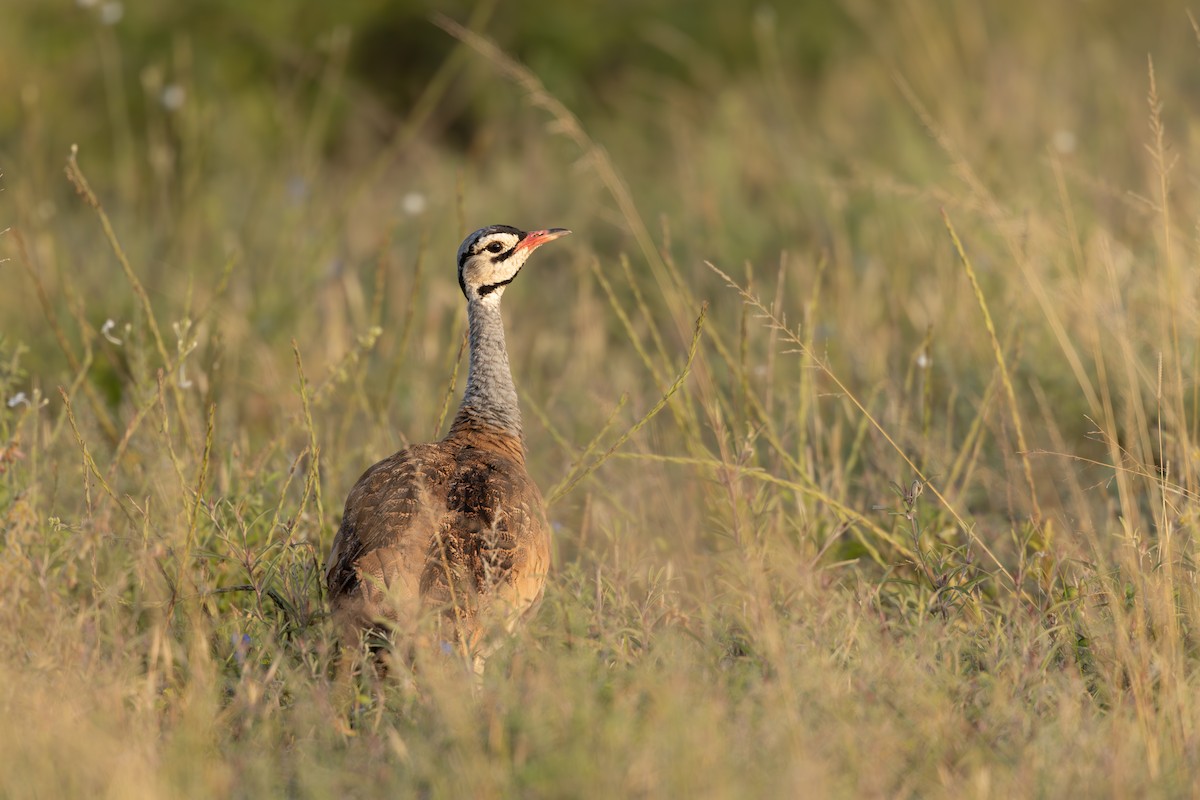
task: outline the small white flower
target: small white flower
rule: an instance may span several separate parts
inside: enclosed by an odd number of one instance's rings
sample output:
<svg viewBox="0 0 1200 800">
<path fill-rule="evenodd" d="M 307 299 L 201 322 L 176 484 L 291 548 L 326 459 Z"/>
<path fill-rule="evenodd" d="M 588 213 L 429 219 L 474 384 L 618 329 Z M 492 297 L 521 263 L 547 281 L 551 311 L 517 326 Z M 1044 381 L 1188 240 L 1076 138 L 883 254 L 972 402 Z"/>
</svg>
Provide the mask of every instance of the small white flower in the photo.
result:
<svg viewBox="0 0 1200 800">
<path fill-rule="evenodd" d="M 928 354 L 923 350 L 918 356 L 916 362 L 918 367 L 922 369 L 928 369 L 931 365 L 932 361 Z"/>
<path fill-rule="evenodd" d="M 186 376 L 184 360 L 197 345 L 195 341 L 187 341 L 192 322 L 189 318 L 185 318 L 181 321 L 172 322 L 172 326 L 177 339 L 177 351 L 180 357 L 178 384 L 179 388 L 189 388 L 194 384 Z"/>
<path fill-rule="evenodd" d="M 421 193 L 413 191 L 406 194 L 402 200 L 402 208 L 405 213 L 411 216 L 416 216 L 421 214 L 427 209 L 427 198 Z"/>
<path fill-rule="evenodd" d="M 112 335 L 111 331 L 117 326 L 113 319 L 109 318 L 105 322 L 101 328 L 100 332 L 111 343 L 119 346 L 123 344 L 122 340 Z"/>
<path fill-rule="evenodd" d="M 14 408 L 20 404 L 24 404 L 28 406 L 32 406 L 25 392 L 22 391 L 9 398 L 7 402 L 8 408 Z"/>
<path fill-rule="evenodd" d="M 114 25 L 122 19 L 124 14 L 124 8 L 122 3 L 112 0 L 109 2 L 105 2 L 100 8 L 100 18 L 103 23 L 107 25 Z"/>
<path fill-rule="evenodd" d="M 1064 129 L 1059 129 L 1054 132 L 1052 139 L 1053 147 L 1061 154 L 1068 155 L 1074 152 L 1076 148 L 1077 142 L 1076 136 L 1072 131 Z"/>
<path fill-rule="evenodd" d="M 287 182 L 287 191 L 289 199 L 297 203 L 306 199 L 308 195 L 308 185 L 304 178 L 297 175 L 289 178 Z"/>
<path fill-rule="evenodd" d="M 186 100 L 186 89 L 178 84 L 171 83 L 164 87 L 160 96 L 160 103 L 167 111 L 176 111 L 183 107 Z"/>
</svg>

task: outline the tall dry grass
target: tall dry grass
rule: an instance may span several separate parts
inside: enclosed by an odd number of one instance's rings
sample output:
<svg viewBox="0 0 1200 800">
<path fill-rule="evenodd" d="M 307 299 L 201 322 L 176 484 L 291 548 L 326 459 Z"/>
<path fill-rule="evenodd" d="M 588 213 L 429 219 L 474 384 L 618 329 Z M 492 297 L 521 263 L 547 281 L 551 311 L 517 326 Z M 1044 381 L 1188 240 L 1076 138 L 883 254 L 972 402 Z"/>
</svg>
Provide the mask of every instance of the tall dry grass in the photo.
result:
<svg viewBox="0 0 1200 800">
<path fill-rule="evenodd" d="M 849 2 L 871 56 L 847 60 L 817 85 L 793 85 L 770 14 L 753 22 L 763 64 L 757 75 L 723 76 L 696 51 L 688 68 L 709 71 L 704 91 L 652 81 L 611 119 L 581 120 L 526 67 L 485 38 L 443 21 L 508 114 L 464 157 L 421 135 L 440 82 L 388 144 L 370 139 L 347 102 L 343 41 L 331 47 L 314 97 L 274 96 L 231 108 L 205 93 L 185 43 L 143 73 L 144 104 L 107 91 L 116 136 L 110 154 L 70 138 L 50 67 L 34 63 L 21 131 L 5 141 L 0 360 L 0 709 L 0 783 L 6 796 L 488 796 L 1193 795 L 1197 789 L 1196 523 L 1197 341 L 1191 75 L 1200 58 L 1186 18 L 1164 12 L 1121 30 L 1063 6 L 1017 3 L 1010 12 L 903 3 L 888 11 Z M 325 619 L 319 572 L 347 490 L 363 467 L 403 445 L 437 436 L 457 397 L 465 320 L 449 257 L 464 231 L 490 222 L 570 226 L 580 234 L 525 273 L 506 298 L 510 351 L 523 402 L 532 470 L 551 502 L 556 566 L 540 616 L 493 658 L 477 692 L 458 663 L 428 656 L 414 685 L 362 676 L 348 689 L 332 679 L 336 645 Z M 188 93 L 179 108 L 157 103 L 168 77 Z M 120 56 L 120 39 L 100 34 L 97 58 Z M 349 146 L 332 156 L 321 146 L 335 126 Z"/>
</svg>

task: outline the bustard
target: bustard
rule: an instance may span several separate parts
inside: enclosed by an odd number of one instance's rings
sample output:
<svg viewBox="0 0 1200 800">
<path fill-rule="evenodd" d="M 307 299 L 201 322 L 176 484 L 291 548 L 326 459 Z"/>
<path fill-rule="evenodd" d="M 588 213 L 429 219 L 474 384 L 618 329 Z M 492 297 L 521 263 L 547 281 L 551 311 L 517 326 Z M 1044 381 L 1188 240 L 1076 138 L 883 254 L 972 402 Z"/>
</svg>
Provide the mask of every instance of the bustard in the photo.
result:
<svg viewBox="0 0 1200 800">
<path fill-rule="evenodd" d="M 464 240 L 458 251 L 458 280 L 468 308 L 470 356 L 465 394 L 448 434 L 441 441 L 411 446 L 369 467 L 349 492 L 340 526 L 324 570 L 329 597 L 344 637 L 395 628 L 403 636 L 416 634 L 420 619 L 434 609 L 440 611 L 440 643 L 471 656 L 477 671 L 482 669 L 488 628 L 512 629 L 535 610 L 542 596 L 549 563 L 549 531 L 541 495 L 526 469 L 520 411 L 507 356 L 500 307 L 501 297 L 535 248 L 570 232 L 560 228 L 528 232 L 499 224 L 475 231 Z"/>
</svg>

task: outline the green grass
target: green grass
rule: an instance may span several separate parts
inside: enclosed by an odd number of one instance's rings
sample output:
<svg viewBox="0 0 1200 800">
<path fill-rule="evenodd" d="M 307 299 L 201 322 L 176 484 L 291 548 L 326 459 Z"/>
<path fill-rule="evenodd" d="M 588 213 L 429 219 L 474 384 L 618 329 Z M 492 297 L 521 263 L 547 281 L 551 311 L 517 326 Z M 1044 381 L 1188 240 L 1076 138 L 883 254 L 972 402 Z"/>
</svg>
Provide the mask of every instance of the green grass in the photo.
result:
<svg viewBox="0 0 1200 800">
<path fill-rule="evenodd" d="M 343 27 L 290 38 L 287 18 L 240 16 L 235 48 L 205 26 L 131 9 L 115 26 L 78 7 L 51 25 L 36 9 L 1 31 L 0 225 L 0 613 L 0 796 L 414 796 L 1192 796 L 1199 791 L 1200 663 L 1194 536 L 1200 523 L 1200 350 L 1194 76 L 1200 53 L 1189 17 L 1178 9 L 1020 2 L 984 11 L 952 3 L 846 3 L 831 13 L 689 17 L 671 4 L 588 35 L 564 16 L 537 32 L 482 4 L 483 37 L 413 17 L 432 44 L 390 98 L 361 75 L 371 4 L 351 4 Z M 524 409 L 531 471 L 551 503 L 555 564 L 539 616 L 492 657 L 476 692 L 458 661 L 424 653 L 416 680 L 340 679 L 320 574 L 348 490 L 365 466 L 406 444 L 439 437 L 461 391 L 465 316 L 451 258 L 464 232 L 489 223 L 571 227 L 576 234 L 542 253 L 505 296 L 509 349 Z M 619 71 L 596 66 L 637 31 Z"/>
</svg>

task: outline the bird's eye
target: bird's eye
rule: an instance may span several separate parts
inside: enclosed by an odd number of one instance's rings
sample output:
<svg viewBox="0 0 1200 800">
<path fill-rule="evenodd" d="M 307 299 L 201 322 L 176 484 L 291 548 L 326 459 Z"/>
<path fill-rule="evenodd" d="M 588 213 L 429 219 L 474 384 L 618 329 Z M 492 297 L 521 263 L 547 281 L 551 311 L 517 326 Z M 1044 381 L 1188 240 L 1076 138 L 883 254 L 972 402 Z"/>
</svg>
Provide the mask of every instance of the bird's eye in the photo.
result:
<svg viewBox="0 0 1200 800">
<path fill-rule="evenodd" d="M 495 241 L 486 246 L 486 250 L 492 253 L 499 253 L 503 251 L 504 247 L 501 242 Z"/>
</svg>

